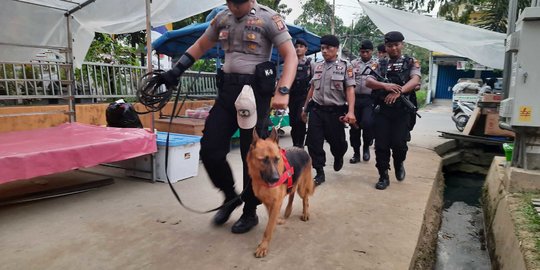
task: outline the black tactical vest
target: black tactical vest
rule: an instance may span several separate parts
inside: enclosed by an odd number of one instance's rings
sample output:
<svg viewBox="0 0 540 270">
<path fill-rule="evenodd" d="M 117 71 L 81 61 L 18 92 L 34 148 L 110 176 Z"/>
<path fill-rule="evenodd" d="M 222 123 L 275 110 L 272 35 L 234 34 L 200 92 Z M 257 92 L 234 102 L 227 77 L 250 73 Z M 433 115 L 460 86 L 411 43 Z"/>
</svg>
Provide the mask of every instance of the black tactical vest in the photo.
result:
<svg viewBox="0 0 540 270">
<path fill-rule="evenodd" d="M 296 75 L 295 79 L 291 88 L 290 96 L 306 96 L 309 89 L 309 83 L 312 77 L 311 70 L 311 58 L 308 58 L 306 62 L 303 64 L 298 64 Z"/>
<path fill-rule="evenodd" d="M 402 56 L 394 62 L 388 62 L 386 70 L 386 76 L 391 83 L 397 84 L 401 86 L 405 85 L 410 79 L 410 74 L 412 62 L 412 58 L 406 56 Z"/>
</svg>

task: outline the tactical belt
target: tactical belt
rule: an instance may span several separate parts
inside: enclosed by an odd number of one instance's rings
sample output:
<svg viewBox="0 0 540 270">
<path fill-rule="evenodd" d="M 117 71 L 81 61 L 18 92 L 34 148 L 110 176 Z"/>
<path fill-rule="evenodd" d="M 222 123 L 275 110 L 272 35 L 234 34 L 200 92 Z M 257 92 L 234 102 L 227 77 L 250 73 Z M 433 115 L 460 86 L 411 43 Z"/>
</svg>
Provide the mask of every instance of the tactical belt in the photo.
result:
<svg viewBox="0 0 540 270">
<path fill-rule="evenodd" d="M 224 73 L 223 76 L 223 82 L 226 84 L 248 85 L 252 84 L 255 80 L 255 75 L 249 74 L 228 73 Z"/>
<path fill-rule="evenodd" d="M 314 106 L 315 109 L 320 111 L 327 112 L 344 112 L 346 108 L 346 106 L 344 105 L 321 105 L 317 103 L 315 103 Z"/>
</svg>

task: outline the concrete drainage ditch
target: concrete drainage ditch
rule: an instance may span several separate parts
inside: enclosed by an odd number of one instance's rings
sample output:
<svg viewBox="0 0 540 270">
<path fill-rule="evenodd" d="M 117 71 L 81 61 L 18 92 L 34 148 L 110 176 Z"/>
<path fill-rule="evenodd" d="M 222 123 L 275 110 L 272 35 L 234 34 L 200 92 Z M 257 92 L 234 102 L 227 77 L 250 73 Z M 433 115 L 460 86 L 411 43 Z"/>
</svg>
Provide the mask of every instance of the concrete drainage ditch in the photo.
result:
<svg viewBox="0 0 540 270">
<path fill-rule="evenodd" d="M 434 248 L 432 269 L 440 270 L 449 269 L 497 269 L 492 265 L 489 253 L 489 249 L 486 245 L 486 233 L 484 223 L 484 211 L 481 203 L 485 179 L 494 156 L 502 155 L 502 150 L 499 145 L 488 145 L 458 141 L 450 141 L 434 149 L 442 158 L 442 168 L 441 172 L 444 180 L 444 191 L 438 196 L 442 196 L 442 208 L 439 215 L 440 221 L 435 243 L 433 243 Z"/>
</svg>

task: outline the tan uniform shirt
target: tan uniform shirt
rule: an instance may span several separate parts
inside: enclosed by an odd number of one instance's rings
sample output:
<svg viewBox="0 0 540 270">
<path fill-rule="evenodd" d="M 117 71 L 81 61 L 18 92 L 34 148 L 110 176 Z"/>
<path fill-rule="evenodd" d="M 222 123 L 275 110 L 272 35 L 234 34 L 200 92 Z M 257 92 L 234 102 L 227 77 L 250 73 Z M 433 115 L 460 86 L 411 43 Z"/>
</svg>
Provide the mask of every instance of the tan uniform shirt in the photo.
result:
<svg viewBox="0 0 540 270">
<path fill-rule="evenodd" d="M 266 6 L 255 4 L 252 10 L 244 17 L 238 19 L 227 9 L 224 10 L 217 14 L 208 27 L 204 34 L 211 40 L 215 42 L 219 41 L 223 50 L 225 51 L 225 63 L 222 70 L 226 73 L 254 74 L 256 65 L 269 60 L 271 55 L 272 45 L 277 47 L 283 43 L 291 40 L 286 24 L 280 15 Z"/>
<path fill-rule="evenodd" d="M 317 104 L 327 106 L 336 105 L 338 106 L 345 105 L 346 101 L 346 89 L 347 87 L 356 85 L 353 68 L 351 64 L 347 61 L 339 58 L 336 61 L 330 62 L 325 61 L 317 63 L 311 83 L 313 85 L 314 89 L 312 98 Z"/>
<path fill-rule="evenodd" d="M 378 61 L 375 59 L 371 59 L 367 62 L 362 61 L 362 60 L 363 59 L 360 58 L 353 60 L 351 64 L 352 64 L 355 76 L 356 84 L 355 90 L 355 94 L 371 94 L 372 90 L 371 88 L 366 87 L 365 82 L 366 84 L 367 75 L 362 75 L 366 67 L 367 66 L 371 67 L 376 73 L 378 70 Z M 369 74 L 369 70 L 364 73 Z"/>
</svg>

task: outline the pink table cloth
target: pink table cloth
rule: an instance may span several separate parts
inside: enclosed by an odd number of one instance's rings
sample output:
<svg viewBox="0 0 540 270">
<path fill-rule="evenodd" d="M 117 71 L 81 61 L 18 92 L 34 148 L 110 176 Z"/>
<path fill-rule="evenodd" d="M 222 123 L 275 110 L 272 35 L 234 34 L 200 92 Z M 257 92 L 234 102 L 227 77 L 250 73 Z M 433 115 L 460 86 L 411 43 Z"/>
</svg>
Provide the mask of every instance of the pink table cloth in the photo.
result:
<svg viewBox="0 0 540 270">
<path fill-rule="evenodd" d="M 96 126 L 77 123 L 66 123 L 56 127 L 16 132 L 0 133 L 0 184 L 7 182 L 67 171 L 79 168 L 90 167 L 103 163 L 118 161 L 157 152 L 156 135 L 144 129 L 126 128 L 113 128 Z"/>
</svg>

